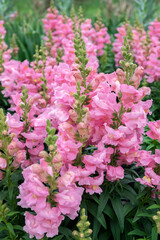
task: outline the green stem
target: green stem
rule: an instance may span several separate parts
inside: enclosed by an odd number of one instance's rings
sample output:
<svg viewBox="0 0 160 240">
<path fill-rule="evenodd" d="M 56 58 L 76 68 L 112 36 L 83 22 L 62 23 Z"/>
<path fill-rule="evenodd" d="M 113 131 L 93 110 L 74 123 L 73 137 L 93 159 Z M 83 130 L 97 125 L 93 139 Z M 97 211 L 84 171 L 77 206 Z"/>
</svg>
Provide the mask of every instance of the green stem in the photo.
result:
<svg viewBox="0 0 160 240">
<path fill-rule="evenodd" d="M 10 233 L 10 229 L 8 227 L 8 223 L 5 217 L 3 217 L 3 221 L 5 224 L 7 228 L 9 235 L 12 240 L 14 240 L 14 239 L 11 232 Z"/>
</svg>

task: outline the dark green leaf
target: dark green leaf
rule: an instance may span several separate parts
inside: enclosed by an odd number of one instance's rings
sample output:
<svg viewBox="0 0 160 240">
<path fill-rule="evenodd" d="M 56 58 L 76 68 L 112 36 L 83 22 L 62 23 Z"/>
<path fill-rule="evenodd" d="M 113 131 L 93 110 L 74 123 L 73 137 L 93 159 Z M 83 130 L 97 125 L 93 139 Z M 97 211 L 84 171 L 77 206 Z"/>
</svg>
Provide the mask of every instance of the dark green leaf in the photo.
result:
<svg viewBox="0 0 160 240">
<path fill-rule="evenodd" d="M 110 221 L 110 224 L 112 233 L 114 240 L 121 240 L 120 237 L 120 228 L 118 220 L 115 218 L 115 219 Z"/>
<path fill-rule="evenodd" d="M 152 228 L 152 231 L 151 240 L 157 240 L 158 238 L 157 227 L 156 226 Z"/>
<path fill-rule="evenodd" d="M 100 216 L 102 213 L 107 203 L 109 198 L 109 194 L 107 190 L 107 193 L 105 190 L 101 195 L 99 200 L 99 204 L 97 214 L 97 216 Z"/>
<path fill-rule="evenodd" d="M 93 227 L 93 240 L 97 240 L 98 238 L 98 234 L 100 230 L 101 226 L 100 223 L 95 219 L 97 218 L 94 218 Z"/>
<path fill-rule="evenodd" d="M 15 231 L 14 233 L 13 225 L 11 223 L 7 223 L 7 227 L 11 233 L 15 236 Z"/>
<path fill-rule="evenodd" d="M 128 235 L 133 235 L 140 236 L 144 236 L 142 237 L 146 236 L 146 233 L 138 229 L 136 229 L 128 233 Z"/>
<path fill-rule="evenodd" d="M 115 214 L 116 215 L 119 222 L 119 224 L 121 232 L 125 231 L 124 230 L 124 219 L 123 206 L 121 201 L 120 198 L 116 197 L 118 198 L 112 199 L 111 200 L 112 206 L 114 210 Z"/>
</svg>

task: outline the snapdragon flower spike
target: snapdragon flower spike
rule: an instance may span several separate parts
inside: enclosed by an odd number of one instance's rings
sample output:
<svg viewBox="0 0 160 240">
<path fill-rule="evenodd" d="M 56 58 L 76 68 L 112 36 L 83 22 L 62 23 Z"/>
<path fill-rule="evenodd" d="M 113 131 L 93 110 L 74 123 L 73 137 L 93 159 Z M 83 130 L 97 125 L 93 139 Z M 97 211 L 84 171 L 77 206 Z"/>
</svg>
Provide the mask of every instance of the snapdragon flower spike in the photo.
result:
<svg viewBox="0 0 160 240">
<path fill-rule="evenodd" d="M 85 213 L 85 209 L 83 208 L 81 211 L 80 220 L 77 224 L 78 229 L 79 231 L 76 230 L 72 233 L 75 240 L 91 240 L 90 234 L 91 236 L 92 230 L 89 228 L 90 224 L 88 220 L 87 222 L 87 217 Z"/>
<path fill-rule="evenodd" d="M 54 134 L 56 130 L 53 128 L 51 128 L 51 124 L 49 120 L 47 120 L 47 127 L 46 125 L 47 136 L 45 139 L 45 143 L 47 144 L 49 152 L 45 157 L 45 160 L 52 169 L 52 174 L 47 176 L 49 187 L 50 185 L 48 200 L 52 205 L 52 206 L 56 205 L 55 199 L 55 195 L 57 192 L 57 185 L 56 181 L 59 176 L 59 173 L 61 165 L 57 164 L 57 166 L 53 161 L 53 160 L 57 153 L 57 147 L 56 143 L 58 136 Z"/>
<path fill-rule="evenodd" d="M 38 45 L 36 45 L 34 57 L 35 61 L 34 60 L 35 68 L 41 68 L 41 66 L 39 66 L 39 62 L 41 58 L 40 57 L 39 52 Z"/>
<path fill-rule="evenodd" d="M 98 28 L 99 26 L 99 30 L 100 29 L 104 27 L 104 24 L 102 22 L 101 12 L 99 8 L 97 15 L 97 18 L 96 23 L 95 23 Z"/>
<path fill-rule="evenodd" d="M 124 47 L 122 47 L 122 53 L 124 60 L 121 60 L 120 63 L 123 69 L 124 69 L 125 75 L 125 79 L 124 83 L 129 84 L 127 85 L 131 85 L 134 83 L 131 81 L 131 77 L 132 77 L 135 70 L 137 66 L 137 65 L 133 63 L 133 57 L 131 52 L 130 51 L 130 47 L 128 43 L 127 45 L 127 39 L 128 38 L 124 37 Z"/>
<path fill-rule="evenodd" d="M 78 64 L 78 68 L 80 71 L 83 79 L 82 82 L 82 86 L 85 88 L 87 88 L 86 83 L 86 79 L 90 72 L 90 69 L 88 68 L 86 68 L 86 66 L 88 62 L 87 54 L 86 50 L 85 43 L 82 37 L 82 33 L 80 28 L 80 26 L 78 30 L 76 34 L 75 32 L 74 46 L 76 58 L 76 63 Z"/>
<path fill-rule="evenodd" d="M 113 50 L 115 53 L 115 57 L 116 65 L 119 66 L 120 60 L 123 60 L 123 56 L 121 51 L 120 51 L 123 45 L 123 38 L 126 36 L 131 47 L 131 49 L 134 59 L 135 62 L 144 68 L 145 75 L 148 82 L 159 81 L 160 77 L 160 58 L 159 43 L 160 45 L 159 30 L 160 23 L 159 19 L 156 19 L 152 22 L 151 22 L 148 28 L 149 30 L 146 32 L 140 24 L 136 25 L 132 27 L 127 23 L 118 28 L 118 32 L 119 33 L 115 34 L 116 38 L 115 42 L 113 44 Z M 129 28 L 129 33 L 128 31 Z"/>
<path fill-rule="evenodd" d="M 83 8 L 80 6 L 78 10 L 78 20 L 80 25 L 82 22 L 84 22 L 85 18 L 84 20 L 83 12 Z"/>
<path fill-rule="evenodd" d="M 74 96 L 76 101 L 75 104 L 75 111 L 76 111 L 78 116 L 77 119 L 77 123 L 81 122 L 84 116 L 85 112 L 83 109 L 83 106 L 89 104 L 89 97 L 88 93 L 93 89 L 89 83 L 88 86 L 86 80 L 91 70 L 92 69 L 86 68 L 88 61 L 86 50 L 85 43 L 82 37 L 82 34 L 80 28 L 79 28 L 77 33 L 75 33 L 74 45 L 76 58 L 76 63 L 78 64 L 78 68 L 80 71 L 82 79 L 81 84 L 78 80 L 76 88 L 77 92 Z M 82 91 L 81 87 L 84 87 L 84 91 Z"/>
<path fill-rule="evenodd" d="M 45 46 L 43 41 L 42 40 L 41 45 L 39 50 L 37 45 L 36 47 L 34 56 L 35 60 L 34 62 L 33 62 L 35 66 L 35 68 L 41 70 L 39 69 L 44 69 L 46 62 L 46 46 Z"/>
<path fill-rule="evenodd" d="M 45 139 L 45 143 L 46 143 L 49 149 L 51 155 L 49 159 L 48 157 L 47 163 L 49 161 L 51 165 L 53 165 L 51 159 L 53 159 L 53 158 L 56 154 L 57 147 L 56 143 L 58 136 L 56 135 L 54 135 L 56 130 L 53 128 L 51 128 L 51 124 L 49 120 L 47 120 L 47 127 L 46 125 L 47 137 Z"/>
<path fill-rule="evenodd" d="M 84 119 L 87 114 L 88 114 L 85 107 L 84 109 L 84 105 L 88 105 L 90 100 L 89 96 L 89 92 L 93 89 L 92 88 L 89 82 L 87 86 L 87 78 L 90 72 L 90 68 L 86 68 L 88 61 L 86 50 L 85 43 L 82 37 L 82 34 L 80 28 L 78 29 L 78 33 L 79 34 L 75 33 L 74 45 L 76 58 L 76 63 L 78 64 L 78 68 L 80 72 L 82 79 L 81 84 L 78 80 L 76 86 L 77 93 L 73 94 L 75 98 L 74 109 L 77 114 L 76 125 L 77 123 L 77 132 L 75 136 L 77 141 L 81 142 L 82 146 L 80 147 L 79 152 L 76 158 L 75 163 L 78 166 L 81 162 L 82 149 L 85 145 L 88 138 L 82 136 L 81 131 L 80 133 L 81 129 L 84 133 L 85 130 L 87 133 L 87 128 L 88 128 L 86 123 L 84 123 Z M 84 91 L 82 89 L 83 87 Z"/>
<path fill-rule="evenodd" d="M 64 55 L 64 49 L 62 48 L 63 49 L 58 48 L 57 51 L 56 61 L 58 66 L 60 62 L 63 62 L 62 58 Z"/>
<path fill-rule="evenodd" d="M 14 58 L 18 53 L 19 48 L 18 47 L 16 41 L 16 34 L 14 34 L 12 35 L 11 44 L 11 48 L 13 51 L 12 53 L 13 55 Z"/>
<path fill-rule="evenodd" d="M 22 121 L 25 123 L 24 128 L 24 132 L 27 132 L 29 128 L 30 124 L 30 120 L 28 119 L 28 115 L 31 109 L 31 104 L 30 104 L 27 102 L 28 98 L 28 93 L 27 95 L 28 90 L 24 87 L 26 86 L 23 86 L 22 95 L 21 97 L 22 103 L 20 106 L 23 111 L 22 117 Z"/>
<path fill-rule="evenodd" d="M 72 20 L 73 22 L 75 19 L 76 15 L 74 6 L 73 3 L 70 11 L 70 17 Z"/>
<path fill-rule="evenodd" d="M 44 82 L 41 84 L 40 94 L 46 102 L 47 104 L 50 98 L 49 94 L 48 96 L 48 92 L 47 89 L 48 91 L 47 82 L 47 78 L 46 80 L 44 69 L 43 72 L 43 77 L 40 79 Z"/>
</svg>

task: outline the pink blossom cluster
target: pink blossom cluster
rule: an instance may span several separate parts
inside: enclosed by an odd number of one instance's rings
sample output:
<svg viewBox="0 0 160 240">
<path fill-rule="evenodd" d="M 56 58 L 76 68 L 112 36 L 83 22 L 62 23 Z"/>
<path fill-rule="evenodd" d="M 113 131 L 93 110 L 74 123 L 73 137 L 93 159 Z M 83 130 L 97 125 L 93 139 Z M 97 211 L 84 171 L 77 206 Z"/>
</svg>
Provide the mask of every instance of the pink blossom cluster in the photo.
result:
<svg viewBox="0 0 160 240">
<path fill-rule="evenodd" d="M 134 57 L 135 62 L 139 65 L 143 67 L 145 70 L 146 77 L 148 82 L 159 81 L 160 77 L 160 38 L 159 34 L 160 30 L 160 23 L 156 18 L 156 20 L 150 23 L 149 29 L 147 32 L 142 28 L 144 27 L 131 27 L 128 23 L 123 25 L 117 29 L 119 31 L 115 35 L 116 38 L 114 43 L 113 44 L 113 50 L 115 54 L 115 57 L 116 65 L 119 66 L 119 62 L 123 59 L 122 54 L 121 48 L 123 47 L 124 43 L 124 36 L 127 36 L 129 43 L 131 47 L 131 51 Z"/>
<path fill-rule="evenodd" d="M 98 63 L 97 56 L 103 53 L 104 44 L 109 42 L 109 38 L 105 28 L 92 27 L 89 19 L 81 24 L 82 37 L 85 43 L 88 60 L 85 67 L 88 71 L 85 84 L 74 52 L 74 42 L 73 21 L 58 14 L 57 10 L 49 10 L 46 19 L 44 20 L 45 30 L 48 34 L 45 40 L 47 49 L 45 62 L 40 60 L 37 66 L 35 61 L 29 65 L 28 61 L 21 62 L 13 60 L 4 63 L 4 71 L 0 77 L 1 82 L 4 88 L 3 95 L 10 97 L 11 109 L 15 114 L 7 113 L 7 122 L 12 139 L 8 147 L 8 152 L 13 158 L 12 167 L 17 168 L 22 166 L 24 181 L 19 187 L 19 205 L 24 208 L 30 208 L 33 213 L 25 212 L 25 225 L 24 230 L 32 237 L 42 239 L 45 233 L 49 238 L 58 234 L 58 229 L 65 215 L 74 220 L 77 216 L 84 191 L 90 194 L 102 192 L 101 186 L 104 181 L 112 182 L 124 178 L 124 170 L 123 165 L 130 165 L 134 163 L 145 168 L 145 177 L 136 180 L 157 190 L 159 189 L 159 173 L 155 170 L 159 164 L 159 151 L 155 155 L 140 149 L 143 141 L 144 127 L 148 124 L 147 114 L 151 114 L 150 109 L 152 100 L 142 101 L 145 96 L 150 94 L 150 89 L 146 87 L 138 88 L 144 72 L 143 67 L 138 66 L 130 80 L 131 85 L 126 84 L 126 76 L 124 71 L 120 69 L 110 74 L 98 73 Z M 48 145 L 49 153 L 44 151 L 44 144 L 47 136 L 46 127 L 48 118 L 52 127 L 56 129 L 58 138 L 55 145 Z M 58 48 L 64 49 L 63 62 L 57 63 L 56 58 Z M 0 171 L 6 171 L 6 162 L 4 158 L 0 158 Z M 85 150 L 92 144 L 96 150 L 90 155 L 86 154 Z M 23 86 L 28 89 L 26 103 L 22 92 Z M 51 163 L 47 160 L 55 150 Z M 152 135 L 157 136 L 156 131 L 151 129 Z M 49 39 L 49 29 L 53 40 Z M 87 98 L 89 103 L 83 103 Z M 47 44 L 53 42 L 53 46 Z"/>
<path fill-rule="evenodd" d="M 79 21 L 76 16 L 75 19 L 72 19 L 62 15 L 60 15 L 56 9 L 48 9 L 48 13 L 43 21 L 44 25 L 44 29 L 46 33 L 45 42 L 46 40 L 46 46 L 49 50 L 51 56 L 55 57 L 57 53 L 57 49 L 60 48 L 60 49 L 64 49 L 64 55 L 62 58 L 66 63 L 71 64 L 74 62 L 74 56 L 75 58 L 74 51 L 73 41 L 74 39 L 74 30 L 73 32 L 74 24 L 76 27 Z M 103 26 L 104 25 L 100 26 L 97 24 L 95 24 L 95 28 L 92 26 L 91 19 L 88 19 L 81 23 L 81 30 L 86 47 L 87 53 L 89 57 L 89 60 L 92 61 L 92 56 L 93 58 L 97 55 L 100 56 L 104 53 L 103 49 L 105 46 L 105 44 L 110 44 L 110 37 L 108 33 L 107 32 L 107 28 Z"/>
</svg>

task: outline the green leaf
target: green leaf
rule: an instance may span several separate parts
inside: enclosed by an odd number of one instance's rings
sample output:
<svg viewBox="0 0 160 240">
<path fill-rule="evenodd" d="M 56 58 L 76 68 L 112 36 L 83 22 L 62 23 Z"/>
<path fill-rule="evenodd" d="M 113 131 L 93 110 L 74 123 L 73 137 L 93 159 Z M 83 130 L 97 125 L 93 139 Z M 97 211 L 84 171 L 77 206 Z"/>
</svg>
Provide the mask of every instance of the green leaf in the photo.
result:
<svg viewBox="0 0 160 240">
<path fill-rule="evenodd" d="M 102 225 L 106 230 L 107 228 L 107 226 L 106 221 L 103 214 L 102 214 L 98 217 L 97 218 L 97 219 Z"/>
<path fill-rule="evenodd" d="M 146 236 L 146 233 L 138 229 L 136 229 L 128 233 L 128 235 L 133 235 L 140 236 L 144 236 L 142 237 Z"/>
<path fill-rule="evenodd" d="M 102 213 L 107 203 L 109 198 L 109 194 L 107 190 L 107 193 L 105 190 L 101 195 L 99 200 L 99 204 L 97 214 L 97 216 L 100 216 Z"/>
<path fill-rule="evenodd" d="M 12 216 L 16 214 L 20 214 L 20 212 L 18 211 L 12 211 L 8 213 L 7 216 Z"/>
<path fill-rule="evenodd" d="M 115 219 L 110 221 L 110 223 L 112 234 L 114 238 L 114 240 L 121 240 L 120 237 L 120 227 L 117 219 L 115 217 Z"/>
<path fill-rule="evenodd" d="M 95 194 L 90 197 L 95 201 L 95 202 L 99 204 L 99 200 Z"/>
<path fill-rule="evenodd" d="M 13 228 L 17 230 L 24 231 L 22 226 L 18 225 L 13 225 Z"/>
<path fill-rule="evenodd" d="M 136 207 L 128 203 L 126 203 L 123 208 L 124 217 Z"/>
<path fill-rule="evenodd" d="M 147 210 L 152 209 L 158 209 L 156 208 L 160 209 L 160 205 L 154 204 L 150 206 L 147 208 Z"/>
<path fill-rule="evenodd" d="M 133 223 L 138 222 L 136 221 L 140 219 L 140 216 L 138 216 L 140 213 L 140 209 L 137 209 L 136 213 L 132 221 Z"/>
<path fill-rule="evenodd" d="M 152 218 L 153 216 L 153 214 L 144 213 L 140 213 L 136 215 L 139 217 L 145 217 Z"/>
<path fill-rule="evenodd" d="M 0 231 L 2 231 L 7 229 L 5 225 L 0 225 Z"/>
<path fill-rule="evenodd" d="M 10 223 L 5 224 L 7 225 L 7 227 L 11 233 L 15 236 L 15 231 L 14 233 L 13 225 Z"/>
<path fill-rule="evenodd" d="M 157 227 L 156 226 L 152 228 L 151 240 L 157 240 L 158 238 Z"/>
<path fill-rule="evenodd" d="M 101 226 L 99 222 L 98 222 L 96 218 L 94 218 L 93 227 L 93 240 L 97 240 L 98 238 L 98 234 L 100 230 Z"/>
<path fill-rule="evenodd" d="M 120 229 L 123 234 L 124 228 L 124 219 L 123 206 L 121 202 L 120 198 L 116 197 L 118 198 L 112 199 L 110 199 L 114 210 L 115 214 L 116 215 L 119 222 Z"/>
<path fill-rule="evenodd" d="M 133 204 L 136 204 L 137 200 L 135 194 L 134 196 L 132 192 L 131 194 L 131 192 L 127 190 L 123 190 L 123 193 L 122 191 L 121 196 L 125 198 L 126 199 L 131 200 L 129 201 Z"/>
<path fill-rule="evenodd" d="M 98 221 L 106 230 L 107 227 L 106 222 L 103 214 L 101 214 L 98 218 L 97 215 L 97 205 L 94 203 L 90 201 L 86 201 L 87 207 L 87 209 Z"/>
<path fill-rule="evenodd" d="M 73 239 L 72 236 L 72 231 L 66 227 L 62 227 L 62 225 L 59 229 L 59 232 L 65 236 L 67 240 L 69 240 Z"/>
<path fill-rule="evenodd" d="M 108 217 L 109 215 L 109 218 L 113 220 L 115 215 L 114 214 L 113 208 L 108 204 L 107 204 L 104 209 L 103 211 Z"/>
</svg>

